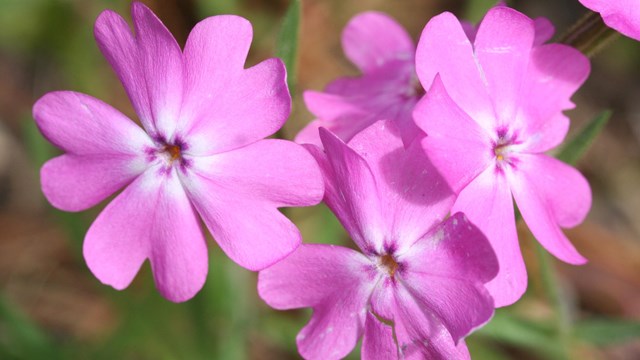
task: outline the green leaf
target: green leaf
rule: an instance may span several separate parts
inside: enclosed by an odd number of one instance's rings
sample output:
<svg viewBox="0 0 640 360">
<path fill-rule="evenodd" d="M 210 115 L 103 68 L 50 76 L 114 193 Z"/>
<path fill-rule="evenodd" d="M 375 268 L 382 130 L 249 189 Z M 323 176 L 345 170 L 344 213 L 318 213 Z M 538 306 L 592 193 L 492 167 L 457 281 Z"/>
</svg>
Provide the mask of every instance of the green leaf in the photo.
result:
<svg viewBox="0 0 640 360">
<path fill-rule="evenodd" d="M 555 333 L 552 328 L 546 324 L 535 322 L 514 316 L 505 309 L 498 309 L 493 318 L 488 324 L 476 332 L 477 336 L 486 338 L 503 343 L 523 348 L 529 349 L 538 353 L 549 359 L 558 359 L 562 358 L 562 350 L 554 339 Z"/>
<path fill-rule="evenodd" d="M 479 23 L 489 9 L 495 6 L 497 2 L 496 0 L 471 0 L 466 2 L 466 5 L 463 12 L 463 16 L 465 20 L 471 21 L 475 24 Z"/>
<path fill-rule="evenodd" d="M 0 328 L 5 335 L 0 340 L 0 347 L 7 345 L 7 350 L 17 358 L 40 359 L 60 359 L 61 357 L 59 350 L 51 340 L 47 337 L 46 333 L 35 324 L 16 307 L 9 302 L 0 293 Z"/>
<path fill-rule="evenodd" d="M 282 59 L 286 67 L 288 76 L 287 81 L 290 93 L 293 94 L 295 89 L 297 52 L 300 25 L 301 9 L 301 0 L 292 0 L 290 5 L 285 15 L 281 29 L 279 34 L 277 43 L 276 56 Z"/>
<path fill-rule="evenodd" d="M 600 114 L 588 124 L 575 136 L 563 146 L 557 154 L 557 158 L 569 164 L 575 164 L 587 150 L 595 138 L 601 131 L 611 116 L 612 112 L 607 110 Z"/>
<path fill-rule="evenodd" d="M 590 319 L 581 321 L 574 325 L 574 334 L 576 338 L 583 340 L 596 345 L 608 345 L 627 341 L 636 338 L 640 338 L 640 322 L 621 319 L 601 318 L 597 319 Z"/>
</svg>

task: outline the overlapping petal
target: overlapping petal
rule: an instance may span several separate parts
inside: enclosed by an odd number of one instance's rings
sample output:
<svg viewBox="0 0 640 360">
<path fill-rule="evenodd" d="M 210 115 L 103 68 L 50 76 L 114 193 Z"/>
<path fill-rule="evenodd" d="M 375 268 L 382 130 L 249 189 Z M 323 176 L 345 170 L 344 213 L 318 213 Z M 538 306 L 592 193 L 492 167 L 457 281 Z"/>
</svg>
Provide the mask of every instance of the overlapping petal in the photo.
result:
<svg viewBox="0 0 640 360">
<path fill-rule="evenodd" d="M 472 46 L 460 23 L 453 14 L 446 12 L 432 18 L 427 24 L 423 31 L 418 44 L 416 54 L 416 68 L 419 79 L 425 89 L 429 89 L 439 73 L 450 96 L 458 106 L 485 129 L 494 130 L 495 124 L 495 115 L 491 100 L 487 91 L 485 80 L 482 78 L 475 59 Z"/>
<path fill-rule="evenodd" d="M 490 243 L 480 229 L 470 222 L 463 213 L 457 212 L 419 239 L 404 253 L 398 255 L 398 260 L 407 263 L 412 273 L 418 273 L 427 276 L 464 280 L 470 283 L 486 283 L 495 277 L 498 272 L 498 261 Z M 423 259 L 430 259 L 428 262 Z"/>
<path fill-rule="evenodd" d="M 206 244 L 196 215 L 175 173 L 158 176 L 159 168 L 151 168 L 129 186 L 108 205 L 90 227 L 84 242 L 84 256 L 90 269 L 102 282 L 120 290 L 128 286 L 146 258 L 150 259 L 157 287 L 167 299 L 178 302 L 187 300 L 195 295 L 203 286 L 208 270 L 208 262 Z"/>
<path fill-rule="evenodd" d="M 533 45 L 534 33 L 534 22 L 526 16 L 506 6 L 499 6 L 491 9 L 485 16 L 479 27 L 474 44 L 475 55 L 480 66 L 487 89 L 492 100 L 498 127 L 510 123 L 516 114 L 522 82 L 529 59 L 530 51 Z M 446 85 L 446 74 L 442 75 Z M 452 98 L 456 93 L 450 90 Z M 457 87 L 466 88 L 458 83 Z M 475 120 L 482 122 L 476 115 Z M 479 93 L 472 96 L 478 97 Z"/>
<path fill-rule="evenodd" d="M 409 60 L 413 59 L 415 48 L 413 42 L 407 32 L 394 20 L 382 13 L 370 11 L 359 14 L 350 20 L 343 31 L 342 38 L 342 46 L 347 57 L 364 73 L 368 72 L 391 60 Z"/>
<path fill-rule="evenodd" d="M 304 93 L 305 103 L 310 111 L 319 119 L 321 126 L 326 128 L 345 141 L 349 141 L 355 135 L 378 120 L 387 119 L 397 121 L 403 131 L 403 137 L 408 139 L 414 136 L 417 129 L 413 123 L 411 113 L 418 99 L 418 94 L 411 84 L 415 81 L 414 66 L 412 61 L 390 60 L 360 77 L 348 78 L 339 78 L 328 85 L 324 92 L 308 91 Z M 318 134 L 312 130 L 316 124 L 307 125 L 312 129 L 302 129 L 302 135 L 296 136 L 296 141 L 306 143 L 319 143 Z"/>
<path fill-rule="evenodd" d="M 629 37 L 640 41 L 640 4 L 635 0 L 618 0 L 614 1 L 608 0 L 579 0 L 584 6 L 596 12 L 600 13 L 605 23 L 610 27 Z"/>
<path fill-rule="evenodd" d="M 123 85 L 145 129 L 151 134 L 161 131 L 169 134 L 173 133 L 179 115 L 183 92 L 183 77 L 182 54 L 179 46 L 164 24 L 143 3 L 136 2 L 132 3 L 132 17 L 136 34 L 134 36 L 125 20 L 115 12 L 106 9 L 96 20 L 94 31 L 98 46 L 113 68 Z"/>
<path fill-rule="evenodd" d="M 442 173 L 451 188 L 457 193 L 485 169 L 487 168 L 492 160 L 491 139 L 484 130 L 451 99 L 439 76 L 436 76 L 432 86 L 414 110 L 414 117 L 417 125 L 427 133 L 427 137 L 422 140 L 422 144 L 431 161 Z"/>
<path fill-rule="evenodd" d="M 452 191 L 428 158 L 418 142 L 412 143 L 406 149 L 399 135 L 400 131 L 397 121 L 378 121 L 361 132 L 350 141 L 348 145 L 363 157 L 369 166 L 376 181 L 376 188 L 381 204 L 387 239 L 394 239 L 395 246 L 406 248 L 444 219 L 453 204 L 454 199 Z"/>
<path fill-rule="evenodd" d="M 398 359 L 398 347 L 394 340 L 393 330 L 392 326 L 383 323 L 377 319 L 371 312 L 367 312 L 364 329 L 364 334 L 362 344 L 362 360 L 383 359 Z"/>
<path fill-rule="evenodd" d="M 324 201 L 340 221 L 356 244 L 366 253 L 382 249 L 384 237 L 387 229 L 386 224 L 382 216 L 381 206 L 375 179 L 367 162 L 357 153 L 338 138 L 326 130 L 321 128 L 320 134 L 326 153 L 310 144 L 308 148 L 320 166 L 325 181 L 325 194 Z"/>
<path fill-rule="evenodd" d="M 586 79 L 590 71 L 590 65 L 588 59 L 577 50 L 561 44 L 548 44 L 534 48 L 531 53 L 531 58 L 524 82 L 523 91 L 519 99 L 520 109 L 515 125 L 523 131 L 520 135 L 525 140 L 525 146 L 529 152 L 541 152 L 551 149 L 560 143 L 565 137 L 569 127 L 569 120 L 560 112 L 575 107 L 569 99 Z"/>
<path fill-rule="evenodd" d="M 552 24 L 550 20 L 544 17 L 539 17 L 534 19 L 533 18 L 534 23 L 535 33 L 534 41 L 534 45 L 538 46 L 543 44 L 550 40 L 555 33 L 555 28 L 553 24 Z"/>
<path fill-rule="evenodd" d="M 462 213 L 457 213 L 443 223 L 409 249 L 407 254 L 398 256 L 400 261 L 405 261 L 409 270 L 401 276 L 403 283 L 422 308 L 428 309 L 437 315 L 456 342 L 468 334 L 475 328 L 487 322 L 493 315 L 494 301 L 482 285 L 494 278 L 498 272 L 498 263 L 490 244 L 480 230 L 471 224 Z"/>
<path fill-rule="evenodd" d="M 591 205 L 591 192 L 587 181 L 577 170 L 555 159 L 540 154 L 538 155 L 522 155 L 523 160 L 517 171 L 509 174 L 514 197 L 525 221 L 536 238 L 549 252 L 563 261 L 573 264 L 582 264 L 586 262 L 585 258 L 580 255 L 561 230 L 560 226 L 571 227 L 583 221 Z"/>
<path fill-rule="evenodd" d="M 310 321 L 299 334 L 297 340 L 300 353 L 306 358 L 317 359 L 336 359 L 344 357 L 351 351 L 362 334 L 368 298 L 372 286 L 369 282 L 371 275 L 371 266 L 366 257 L 353 250 L 329 245 L 310 245 L 304 244 L 284 260 L 260 272 L 258 283 L 258 293 L 270 305 L 279 309 L 287 309 L 303 307 L 314 307 L 314 313 Z"/>
<path fill-rule="evenodd" d="M 473 181 L 460 193 L 451 212 L 463 212 L 471 222 L 481 230 L 490 242 L 499 262 L 500 271 L 496 277 L 485 286 L 494 298 L 496 308 L 512 304 L 520 298 L 526 289 L 527 285 L 527 276 L 525 266 L 520 249 L 516 230 L 512 196 L 508 179 L 493 166 L 488 168 Z"/>
<path fill-rule="evenodd" d="M 422 307 L 411 294 L 408 290 L 400 285 L 395 293 L 394 328 L 398 344 L 405 359 L 422 359 L 426 358 L 443 359 L 470 359 L 465 343 L 461 341 L 456 344 L 445 327 L 428 309 Z"/>
</svg>

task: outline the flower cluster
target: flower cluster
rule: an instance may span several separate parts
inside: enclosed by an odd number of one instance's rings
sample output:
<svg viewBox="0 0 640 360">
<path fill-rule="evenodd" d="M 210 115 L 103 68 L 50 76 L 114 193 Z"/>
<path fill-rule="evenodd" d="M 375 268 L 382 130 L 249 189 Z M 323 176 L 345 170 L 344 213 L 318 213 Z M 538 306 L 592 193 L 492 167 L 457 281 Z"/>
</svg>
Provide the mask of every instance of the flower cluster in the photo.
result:
<svg viewBox="0 0 640 360">
<path fill-rule="evenodd" d="M 527 276 L 516 234 L 514 200 L 531 232 L 550 253 L 572 265 L 586 262 L 560 230 L 583 222 L 592 202 L 589 184 L 577 170 L 545 154 L 564 140 L 570 121 L 562 112 L 573 107 L 570 98 L 590 73 L 589 59 L 570 46 L 547 43 L 555 30 L 548 20 L 531 18 L 501 4 L 490 10 L 476 28 L 447 12 L 429 20 L 416 46 L 404 29 L 387 15 L 371 11 L 354 17 L 345 28 L 342 41 L 346 56 L 363 72 L 360 77 L 336 79 L 323 92 L 306 91 L 305 103 L 316 118 L 292 141 L 265 138 L 280 130 L 292 107 L 283 63 L 273 58 L 247 69 L 243 68 L 253 33 L 248 20 L 235 16 L 214 16 L 196 24 L 182 50 L 160 20 L 144 4 L 132 4 L 133 34 L 121 16 L 106 10 L 96 21 L 95 34 L 98 45 L 125 87 L 141 126 L 98 99 L 71 91 L 45 94 L 33 107 L 34 118 L 43 135 L 66 153 L 47 162 L 41 170 L 42 190 L 53 206 L 68 211 L 87 210 L 123 188 L 99 215 L 86 234 L 83 251 L 88 266 L 99 280 L 120 290 L 128 286 L 145 260 L 149 259 L 157 287 L 164 297 L 175 302 L 189 300 L 202 288 L 208 271 L 207 247 L 199 218 L 225 253 L 240 266 L 259 272 L 258 295 L 276 309 L 313 308 L 313 316 L 296 338 L 301 355 L 310 359 L 344 358 L 363 337 L 362 356 L 367 359 L 422 358 L 469 358 L 464 338 L 491 319 L 495 308 L 517 302 L 527 287 Z M 277 210 L 282 207 L 315 205 L 322 199 L 338 218 L 359 250 L 336 246 L 302 243 L 296 226 Z M 600 9 L 607 20 L 614 8 Z"/>
</svg>

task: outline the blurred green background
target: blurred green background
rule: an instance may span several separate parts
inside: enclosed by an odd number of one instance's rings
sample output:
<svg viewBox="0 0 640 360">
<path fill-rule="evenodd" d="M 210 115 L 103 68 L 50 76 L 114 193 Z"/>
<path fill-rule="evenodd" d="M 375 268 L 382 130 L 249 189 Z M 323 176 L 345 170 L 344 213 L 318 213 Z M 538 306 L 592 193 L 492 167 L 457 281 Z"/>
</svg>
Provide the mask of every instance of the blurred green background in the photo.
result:
<svg viewBox="0 0 640 360">
<path fill-rule="evenodd" d="M 0 359 L 298 359 L 294 336 L 309 318 L 310 311 L 277 312 L 268 308 L 255 294 L 256 275 L 237 266 L 221 254 L 214 241 L 209 239 L 211 269 L 204 289 L 191 301 L 177 305 L 164 300 L 156 290 L 147 264 L 127 290 L 119 292 L 100 284 L 87 269 L 80 252 L 84 233 L 102 206 L 79 214 L 57 212 L 46 203 L 39 189 L 38 169 L 43 162 L 59 153 L 39 135 L 31 117 L 31 104 L 46 92 L 65 89 L 87 93 L 108 102 L 135 120 L 135 115 L 119 82 L 99 52 L 93 38 L 93 22 L 103 9 L 110 8 L 129 18 L 129 0 L 0 0 Z M 530 274 L 530 287 L 524 298 L 512 307 L 499 310 L 490 325 L 470 336 L 468 342 L 474 359 L 639 359 L 640 347 L 640 163 L 640 43 L 621 37 L 593 59 L 592 76 L 574 98 L 578 108 L 570 112 L 573 135 L 605 109 L 613 109 L 612 119 L 577 165 L 591 182 L 594 194 L 593 209 L 584 224 L 567 232 L 576 246 L 591 262 L 583 267 L 572 267 L 535 254 L 537 248 L 523 226 L 520 236 Z M 289 78 L 294 88 L 294 112 L 280 135 L 289 139 L 312 118 L 300 100 L 304 89 L 320 89 L 335 77 L 358 74 L 344 57 L 340 45 L 340 31 L 349 18 L 359 12 L 373 9 L 387 12 L 404 25 L 416 40 L 429 18 L 446 10 L 477 22 L 494 0 L 302 0 L 296 74 Z M 289 2 L 285 0 L 145 0 L 183 45 L 191 27 L 206 16 L 227 13 L 242 15 L 253 23 L 255 35 L 248 66 L 271 56 L 291 39 L 290 33 L 278 37 Z M 325 206 L 286 211 L 299 226 L 306 242 L 348 244 L 347 236 Z M 510 5 L 532 17 L 549 16 L 560 34 L 587 12 L 576 0 L 509 1 Z M 356 350 L 349 358 L 360 358 Z"/>
</svg>

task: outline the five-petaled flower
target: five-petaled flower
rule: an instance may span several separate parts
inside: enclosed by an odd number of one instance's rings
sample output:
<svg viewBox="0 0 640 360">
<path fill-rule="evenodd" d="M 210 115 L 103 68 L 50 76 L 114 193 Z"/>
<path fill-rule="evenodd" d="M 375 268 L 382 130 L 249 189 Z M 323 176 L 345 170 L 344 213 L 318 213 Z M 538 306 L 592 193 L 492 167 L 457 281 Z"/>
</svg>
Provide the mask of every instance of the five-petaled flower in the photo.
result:
<svg viewBox="0 0 640 360">
<path fill-rule="evenodd" d="M 142 125 L 143 129 L 112 107 L 92 97 L 74 92 L 55 92 L 44 95 L 34 106 L 34 116 L 42 134 L 67 153 L 47 162 L 41 171 L 43 193 L 55 207 L 69 211 L 80 211 L 95 205 L 126 185 L 125 189 L 104 209 L 89 229 L 84 242 L 84 255 L 90 269 L 101 281 L 118 289 L 127 287 L 145 260 L 149 258 L 157 287 L 164 296 L 173 301 L 186 301 L 202 288 L 208 269 L 207 249 L 197 212 L 222 248 L 236 263 L 253 270 L 259 270 L 281 259 L 297 248 L 301 240 L 297 228 L 276 209 L 283 206 L 313 205 L 321 200 L 323 191 L 321 174 L 315 161 L 299 144 L 281 140 L 263 140 L 282 126 L 290 112 L 290 97 L 285 83 L 286 71 L 280 59 L 270 59 L 244 70 L 244 64 L 252 38 L 252 29 L 248 20 L 235 16 L 215 16 L 198 23 L 189 36 L 183 52 L 161 21 L 144 5 L 134 2 L 132 9 L 135 37 L 123 18 L 111 11 L 104 11 L 95 22 L 95 34 L 98 45 L 122 82 Z"/>
<path fill-rule="evenodd" d="M 636 0 L 579 0 L 584 6 L 596 12 L 600 13 L 606 25 L 633 39 L 640 41 L 640 1 Z"/>
<path fill-rule="evenodd" d="M 392 121 L 378 121 L 351 139 L 348 146 L 322 127 L 320 135 L 326 154 L 314 145 L 307 145 L 319 163 L 324 175 L 326 189 L 324 201 L 336 215 L 362 252 L 332 245 L 304 244 L 282 261 L 260 272 L 258 283 L 259 294 L 268 304 L 277 309 L 312 307 L 314 312 L 310 321 L 297 337 L 299 351 L 306 359 L 335 359 L 345 357 L 364 333 L 362 359 L 427 358 L 468 358 L 468 352 L 462 338 L 489 320 L 493 313 L 493 301 L 484 286 L 498 271 L 497 260 L 485 236 L 459 212 L 444 220 L 454 201 L 453 193 L 425 156 L 419 141 L 415 141 L 405 149 L 396 123 Z"/>
<path fill-rule="evenodd" d="M 378 120 L 385 119 L 397 121 L 402 131 L 403 138 L 407 144 L 421 133 L 412 120 L 412 112 L 417 102 L 425 94 L 415 74 L 415 44 L 402 26 L 386 15 L 378 12 L 364 12 L 351 19 L 343 31 L 342 43 L 345 54 L 362 72 L 362 76 L 339 78 L 328 85 L 324 92 L 306 91 L 304 97 L 306 106 L 318 118 L 306 126 L 296 137 L 295 142 L 321 145 L 318 131 L 319 127 L 324 127 L 339 136 L 343 141 L 348 141 L 359 132 Z"/>
<path fill-rule="evenodd" d="M 518 244 L 512 195 L 532 233 L 546 249 L 563 261 L 574 264 L 586 262 L 561 231 L 560 227 L 573 227 L 584 219 L 591 205 L 591 192 L 586 179 L 575 169 L 545 154 L 563 140 L 568 130 L 569 120 L 561 112 L 573 106 L 569 99 L 587 77 L 590 67 L 587 58 L 573 48 L 557 44 L 534 45 L 534 23 L 528 17 L 508 7 L 496 7 L 489 11 L 482 22 L 472 46 L 455 16 L 447 13 L 434 17 L 425 28 L 418 44 L 416 69 L 423 85 L 429 90 L 414 112 L 415 121 L 428 135 L 422 142 L 428 155 L 454 190 L 460 192 L 452 211 L 461 211 L 483 231 L 492 244 L 500 263 L 500 273 L 488 286 L 498 306 L 508 305 L 520 298 L 527 286 L 526 270 Z"/>
</svg>

